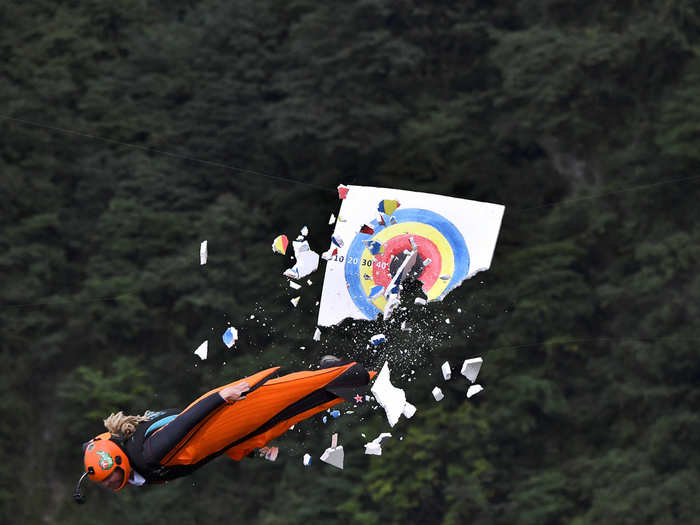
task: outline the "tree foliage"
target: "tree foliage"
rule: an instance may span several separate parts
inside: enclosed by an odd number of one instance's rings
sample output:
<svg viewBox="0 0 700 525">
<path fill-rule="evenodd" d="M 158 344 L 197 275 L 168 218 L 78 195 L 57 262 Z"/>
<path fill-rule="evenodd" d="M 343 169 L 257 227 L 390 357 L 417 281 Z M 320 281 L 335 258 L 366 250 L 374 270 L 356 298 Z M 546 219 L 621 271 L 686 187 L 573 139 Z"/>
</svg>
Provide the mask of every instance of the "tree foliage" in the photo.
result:
<svg viewBox="0 0 700 525">
<path fill-rule="evenodd" d="M 700 210 L 696 203 L 700 162 L 700 10 L 692 0 L 594 1 L 425 2 L 420 0 L 339 2 L 198 0 L 185 3 L 24 2 L 0 5 L 3 109 L 0 116 L 0 286 L 1 290 L 0 519 L 3 523 L 205 523 L 244 520 L 252 524 L 325 523 L 339 518 L 349 523 L 688 523 L 697 521 L 700 477 L 698 394 Z M 292 369 L 312 367 L 325 352 L 356 358 L 378 368 L 388 356 L 418 413 L 395 427 L 381 458 L 362 455 L 362 444 L 388 428 L 382 414 L 365 405 L 326 426 L 312 419 L 281 438 L 282 455 L 275 464 L 253 459 L 213 462 L 187 479 L 115 496 L 89 487 L 89 504 L 79 508 L 69 498 L 81 469 L 80 444 L 99 432 L 108 412 L 180 407 L 211 387 L 276 363 Z M 388 324 L 345 322 L 311 343 L 322 275 L 316 274 L 298 309 L 289 308 L 283 258 L 270 254 L 271 239 L 309 224 L 312 248 L 323 251 L 328 242 L 327 217 L 338 209 L 334 190 L 338 183 L 387 186 L 503 203 L 508 207 L 492 267 L 425 311 L 400 313 L 422 330 L 409 336 Z M 483 354 L 483 394 L 466 401 L 464 383 L 438 381 L 440 363 Z M 339 431 L 347 454 L 344 472 L 316 463 L 306 470 L 299 459 L 307 451 L 318 457 L 332 431 Z M 231 322 L 242 334 L 235 351 L 213 343 Z M 390 334 L 385 350 L 368 352 L 363 342 L 378 330 Z M 202 340 L 209 339 L 211 358 L 201 363 L 191 353 Z M 199 266 L 198 246 L 208 239 L 210 262 Z M 435 405 L 429 391 L 439 382 L 447 398 Z M 408 351 L 418 371 L 409 383 L 410 366 L 398 356 Z"/>
</svg>

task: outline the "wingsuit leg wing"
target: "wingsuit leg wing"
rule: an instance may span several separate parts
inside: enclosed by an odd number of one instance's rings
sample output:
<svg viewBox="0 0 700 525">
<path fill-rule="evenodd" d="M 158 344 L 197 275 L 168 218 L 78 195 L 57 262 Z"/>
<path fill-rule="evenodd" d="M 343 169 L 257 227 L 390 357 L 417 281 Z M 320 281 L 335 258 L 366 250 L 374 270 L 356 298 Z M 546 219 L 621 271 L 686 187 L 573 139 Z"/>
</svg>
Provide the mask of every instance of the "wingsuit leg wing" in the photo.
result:
<svg viewBox="0 0 700 525">
<path fill-rule="evenodd" d="M 240 460 L 253 450 L 262 446 L 285 432 L 294 424 L 343 401 L 342 395 L 367 387 L 372 375 L 359 364 L 352 362 L 345 365 L 312 371 L 297 372 L 273 379 L 268 378 L 277 369 L 271 369 L 233 383 L 247 380 L 252 388 L 246 395 L 245 400 L 231 405 L 222 405 L 187 435 L 161 464 L 168 466 L 197 464 L 224 453 L 235 460 Z"/>
</svg>

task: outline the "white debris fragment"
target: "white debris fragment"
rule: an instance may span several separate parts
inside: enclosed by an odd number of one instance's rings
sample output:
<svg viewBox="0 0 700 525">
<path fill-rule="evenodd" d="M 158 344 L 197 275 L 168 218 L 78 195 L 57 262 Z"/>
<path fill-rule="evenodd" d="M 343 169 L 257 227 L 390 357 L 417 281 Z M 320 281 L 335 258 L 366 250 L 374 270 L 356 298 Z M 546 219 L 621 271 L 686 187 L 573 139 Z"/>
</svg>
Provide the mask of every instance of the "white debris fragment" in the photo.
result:
<svg viewBox="0 0 700 525">
<path fill-rule="evenodd" d="M 312 280 L 308 279 L 310 280 L 307 280 L 307 283 L 310 287 L 313 283 Z"/>
<path fill-rule="evenodd" d="M 465 360 L 461 369 L 461 374 L 464 375 L 472 384 L 475 381 L 482 365 L 483 360 L 480 356 L 475 358 Z"/>
<path fill-rule="evenodd" d="M 332 435 L 332 440 L 331 447 L 326 449 L 320 459 L 325 462 L 339 469 L 343 469 L 343 465 L 344 455 L 343 447 L 337 445 L 337 433 Z"/>
<path fill-rule="evenodd" d="M 293 241 L 294 256 L 297 263 L 293 267 L 286 270 L 283 275 L 284 275 L 292 279 L 299 279 L 308 275 L 317 270 L 319 261 L 319 255 L 315 251 L 311 250 L 308 241 Z"/>
<path fill-rule="evenodd" d="M 237 329 L 233 327 L 229 327 L 222 336 L 223 341 L 229 349 L 235 344 L 238 338 L 238 333 Z"/>
<path fill-rule="evenodd" d="M 450 324 L 450 319 L 448 318 L 446 318 L 445 321 L 446 324 Z"/>
<path fill-rule="evenodd" d="M 299 277 L 299 271 L 295 268 L 294 267 L 288 269 L 283 272 L 283 275 L 291 279 L 298 279 Z"/>
<path fill-rule="evenodd" d="M 451 378 L 451 369 L 450 365 L 448 361 L 447 361 L 442 364 L 441 368 L 443 376 L 445 380 L 450 380 Z"/>
<path fill-rule="evenodd" d="M 294 289 L 297 290 L 301 288 L 301 287 L 302 286 L 295 282 L 290 280 L 289 282 L 289 286 Z"/>
<path fill-rule="evenodd" d="M 300 300 L 300 296 L 298 296 L 294 298 L 290 300 L 290 301 L 294 307 L 298 307 L 297 306 Z"/>
<path fill-rule="evenodd" d="M 319 328 L 317 327 L 314 333 L 313 338 L 314 341 L 320 341 L 321 337 L 321 332 Z"/>
<path fill-rule="evenodd" d="M 416 297 L 414 301 L 414 304 L 420 305 L 424 305 L 427 303 L 426 299 L 418 297 Z"/>
<path fill-rule="evenodd" d="M 372 455 L 381 455 L 382 453 L 381 442 L 383 439 L 392 437 L 392 433 L 381 433 L 378 437 L 373 440 L 365 445 L 365 454 Z M 361 435 L 364 437 L 366 436 L 363 434 Z"/>
<path fill-rule="evenodd" d="M 303 226 L 300 232 L 303 237 L 308 236 L 309 230 L 307 226 Z"/>
<path fill-rule="evenodd" d="M 423 262 L 423 266 L 426 267 L 432 262 L 432 259 L 430 258 L 426 258 Z"/>
<path fill-rule="evenodd" d="M 383 310 L 383 318 L 385 321 L 390 319 L 391 316 L 396 308 L 400 303 L 399 293 L 395 293 L 391 294 L 387 297 L 387 301 Z"/>
<path fill-rule="evenodd" d="M 408 328 L 405 320 L 403 321 L 402 321 L 400 329 L 403 331 L 411 332 L 412 330 L 409 326 Z"/>
<path fill-rule="evenodd" d="M 336 218 L 334 214 L 332 213 L 329 219 L 328 224 L 331 225 L 335 223 L 336 222 Z"/>
<path fill-rule="evenodd" d="M 386 336 L 383 334 L 379 334 L 375 335 L 370 338 L 370 342 L 375 346 L 386 341 Z"/>
<path fill-rule="evenodd" d="M 482 386 L 478 384 L 474 384 L 474 385 L 469 386 L 467 393 L 467 398 L 470 398 L 475 395 L 484 390 Z"/>
<path fill-rule="evenodd" d="M 303 455 L 303 465 L 306 466 L 310 466 L 312 457 L 307 453 Z"/>
<path fill-rule="evenodd" d="M 450 279 L 451 277 L 451 275 L 447 274 L 443 274 L 442 276 L 441 274 L 439 278 L 442 280 L 446 280 L 445 281 Z"/>
<path fill-rule="evenodd" d="M 204 265 L 207 263 L 208 251 L 208 242 L 209 241 L 205 240 L 201 242 L 200 249 L 200 265 Z"/>
<path fill-rule="evenodd" d="M 384 408 L 389 424 L 393 427 L 398 421 L 404 410 L 406 399 L 405 393 L 402 389 L 395 387 L 391 384 L 388 362 L 385 362 L 380 372 L 377 376 L 371 389 L 371 391 L 378 403 Z"/>
<path fill-rule="evenodd" d="M 416 411 L 417 410 L 415 406 L 408 402 L 406 402 L 405 405 L 403 412 L 403 415 L 408 419 L 412 418 Z"/>
<path fill-rule="evenodd" d="M 194 352 L 194 354 L 198 356 L 201 360 L 205 360 L 207 359 L 208 349 L 208 341 L 204 341 Z"/>
<path fill-rule="evenodd" d="M 462 311 L 461 308 L 458 308 L 457 311 L 459 313 L 463 312 Z"/>
<path fill-rule="evenodd" d="M 432 394 L 436 401 L 441 401 L 444 397 L 443 393 L 440 388 L 436 386 L 432 391 Z"/>
</svg>

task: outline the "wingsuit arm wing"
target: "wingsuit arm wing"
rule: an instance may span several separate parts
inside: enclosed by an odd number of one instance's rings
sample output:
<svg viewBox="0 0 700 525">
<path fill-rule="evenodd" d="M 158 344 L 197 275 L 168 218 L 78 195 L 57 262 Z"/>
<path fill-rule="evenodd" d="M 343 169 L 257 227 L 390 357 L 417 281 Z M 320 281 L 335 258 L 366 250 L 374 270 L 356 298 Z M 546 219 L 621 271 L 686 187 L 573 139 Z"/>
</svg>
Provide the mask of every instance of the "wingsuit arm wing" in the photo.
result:
<svg viewBox="0 0 700 525">
<path fill-rule="evenodd" d="M 169 452 L 194 428 L 216 409 L 225 403 L 223 399 L 217 391 L 203 398 L 191 406 L 181 413 L 173 420 L 146 439 L 143 446 L 143 451 L 144 455 L 150 463 L 157 463 Z"/>
</svg>

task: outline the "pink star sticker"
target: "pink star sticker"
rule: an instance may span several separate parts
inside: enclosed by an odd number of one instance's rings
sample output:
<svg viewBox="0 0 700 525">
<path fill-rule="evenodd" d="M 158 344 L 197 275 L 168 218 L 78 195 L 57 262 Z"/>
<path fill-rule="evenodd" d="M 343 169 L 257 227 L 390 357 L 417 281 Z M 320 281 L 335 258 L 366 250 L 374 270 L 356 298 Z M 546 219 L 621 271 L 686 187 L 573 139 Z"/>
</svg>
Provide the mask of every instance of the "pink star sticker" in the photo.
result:
<svg viewBox="0 0 700 525">
<path fill-rule="evenodd" d="M 363 397 L 359 395 L 355 395 L 357 396 L 354 396 L 354 400 L 358 403 L 361 403 L 363 401 Z"/>
</svg>

